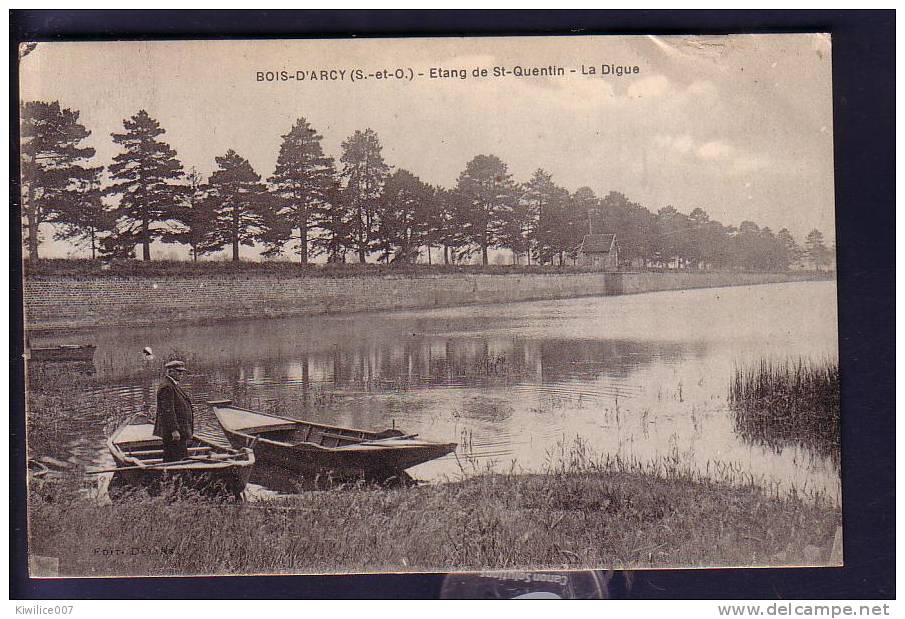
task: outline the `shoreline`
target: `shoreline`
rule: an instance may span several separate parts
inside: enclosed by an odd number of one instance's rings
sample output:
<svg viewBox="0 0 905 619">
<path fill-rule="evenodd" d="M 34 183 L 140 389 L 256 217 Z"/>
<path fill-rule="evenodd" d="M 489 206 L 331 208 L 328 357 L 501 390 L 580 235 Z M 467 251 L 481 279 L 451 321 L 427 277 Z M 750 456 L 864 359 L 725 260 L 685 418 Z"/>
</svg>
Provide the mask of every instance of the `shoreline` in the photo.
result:
<svg viewBox="0 0 905 619">
<path fill-rule="evenodd" d="M 106 504 L 76 496 L 71 482 L 47 482 L 29 493 L 29 529 L 34 554 L 59 558 L 59 576 L 137 576 L 263 574 L 311 574 L 508 569 L 607 569 L 812 566 L 841 565 L 841 508 L 824 502 L 810 503 L 793 493 L 769 495 L 761 488 L 702 479 L 678 469 L 665 476 L 643 466 L 574 468 L 528 475 L 485 473 L 443 483 L 394 490 L 365 486 L 286 496 L 255 503 L 223 503 L 190 497 L 168 498 L 142 495 Z"/>
<path fill-rule="evenodd" d="M 337 278 L 278 275 L 252 272 L 243 274 L 151 277 L 147 276 L 84 278 L 65 276 L 36 276 L 24 280 L 25 329 L 30 333 L 50 335 L 65 332 L 77 333 L 100 327 L 150 326 L 158 323 L 208 325 L 241 320 L 319 315 L 352 315 L 375 312 L 417 310 L 670 291 L 810 281 L 835 280 L 824 272 L 755 273 L 727 272 L 554 273 L 389 275 L 358 275 Z"/>
</svg>

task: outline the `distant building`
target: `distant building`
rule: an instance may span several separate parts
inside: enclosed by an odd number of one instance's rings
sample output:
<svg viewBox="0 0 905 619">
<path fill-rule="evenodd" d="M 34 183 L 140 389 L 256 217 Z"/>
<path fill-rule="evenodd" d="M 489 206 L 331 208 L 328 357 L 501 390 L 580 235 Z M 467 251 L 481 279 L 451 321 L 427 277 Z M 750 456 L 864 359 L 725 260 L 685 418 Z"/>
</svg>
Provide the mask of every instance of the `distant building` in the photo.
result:
<svg viewBox="0 0 905 619">
<path fill-rule="evenodd" d="M 584 238 L 578 250 L 578 265 L 585 266 L 604 271 L 616 271 L 619 265 L 618 246 L 615 234 L 607 234 L 599 233 L 598 230 L 602 229 L 600 212 L 596 209 L 591 209 L 588 214 L 589 232 Z"/>
</svg>

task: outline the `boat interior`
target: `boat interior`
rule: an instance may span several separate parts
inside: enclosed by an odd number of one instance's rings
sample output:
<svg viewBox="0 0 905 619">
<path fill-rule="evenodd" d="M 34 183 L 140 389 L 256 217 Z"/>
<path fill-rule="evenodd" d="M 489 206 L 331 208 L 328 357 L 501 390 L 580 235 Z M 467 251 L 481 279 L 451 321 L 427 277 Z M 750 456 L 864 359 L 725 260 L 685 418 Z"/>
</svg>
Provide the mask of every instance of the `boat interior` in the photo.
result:
<svg viewBox="0 0 905 619">
<path fill-rule="evenodd" d="M 161 438 L 152 435 L 153 427 L 148 424 L 139 424 L 124 427 L 111 442 L 128 458 L 133 458 L 144 464 L 157 464 L 163 462 L 163 447 Z M 193 437 L 188 443 L 189 457 L 197 457 L 202 458 L 219 453 L 233 453 L 230 449 Z"/>
<path fill-rule="evenodd" d="M 281 426 L 272 426 L 264 428 L 250 428 L 242 431 L 242 432 L 273 441 L 291 445 L 312 444 L 329 448 L 342 447 L 348 445 L 359 444 L 366 441 L 373 441 L 400 436 L 402 432 L 391 430 L 379 433 L 365 431 L 345 429 L 306 423 L 293 424 L 288 423 Z"/>
<path fill-rule="evenodd" d="M 233 406 L 229 400 L 209 401 L 222 427 L 225 431 L 275 442 L 290 446 L 315 445 L 325 448 L 339 448 L 381 441 L 394 438 L 411 438 L 399 430 L 391 429 L 378 432 L 331 426 L 261 413 Z"/>
</svg>

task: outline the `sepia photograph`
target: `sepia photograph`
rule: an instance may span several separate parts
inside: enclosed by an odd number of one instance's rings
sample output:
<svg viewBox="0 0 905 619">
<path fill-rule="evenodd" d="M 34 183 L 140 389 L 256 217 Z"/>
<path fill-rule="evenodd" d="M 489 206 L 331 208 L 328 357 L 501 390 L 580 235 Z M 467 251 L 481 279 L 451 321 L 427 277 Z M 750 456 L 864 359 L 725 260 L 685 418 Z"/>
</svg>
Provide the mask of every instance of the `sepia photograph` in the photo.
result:
<svg viewBox="0 0 905 619">
<path fill-rule="evenodd" d="M 33 42 L 19 45 L 19 150 L 25 369 L 28 567 L 31 578 L 459 572 L 445 590 L 527 596 L 533 581 L 562 596 L 605 588 L 591 570 L 844 565 L 831 35 L 799 34 L 615 35 Z"/>
</svg>

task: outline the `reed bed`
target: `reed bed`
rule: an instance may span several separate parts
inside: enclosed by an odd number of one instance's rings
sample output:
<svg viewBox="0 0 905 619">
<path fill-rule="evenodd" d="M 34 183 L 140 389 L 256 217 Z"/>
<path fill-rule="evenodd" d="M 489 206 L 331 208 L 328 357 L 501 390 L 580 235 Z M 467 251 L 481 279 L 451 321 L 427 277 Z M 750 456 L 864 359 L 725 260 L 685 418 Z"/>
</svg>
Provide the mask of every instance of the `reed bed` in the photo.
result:
<svg viewBox="0 0 905 619">
<path fill-rule="evenodd" d="M 112 397 L 88 364 L 75 363 L 43 364 L 29 364 L 28 370 L 26 396 L 26 422 L 29 449 L 39 454 L 52 454 L 69 440 L 95 432 L 100 426 L 106 434 L 135 413 L 149 413 L 145 399 L 136 393 L 131 397 Z"/>
<path fill-rule="evenodd" d="M 729 399 L 734 415 L 736 430 L 747 439 L 779 449 L 791 444 L 797 444 L 832 457 L 838 465 L 840 449 L 840 383 L 838 362 L 830 359 L 814 360 L 799 358 L 795 360 L 762 360 L 757 363 L 736 367 L 729 389 Z"/>
</svg>

